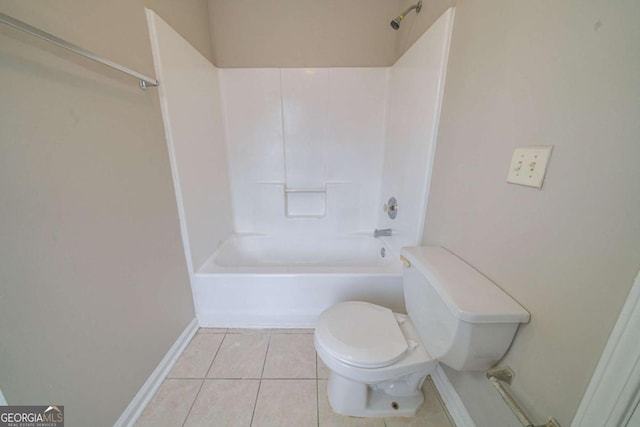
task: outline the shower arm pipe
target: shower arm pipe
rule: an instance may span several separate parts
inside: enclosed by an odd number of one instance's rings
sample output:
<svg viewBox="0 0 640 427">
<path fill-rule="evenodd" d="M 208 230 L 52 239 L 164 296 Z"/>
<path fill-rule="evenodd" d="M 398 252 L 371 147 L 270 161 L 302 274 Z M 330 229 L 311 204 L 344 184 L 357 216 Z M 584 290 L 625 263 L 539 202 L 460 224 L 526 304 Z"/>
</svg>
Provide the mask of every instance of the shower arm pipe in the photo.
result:
<svg viewBox="0 0 640 427">
<path fill-rule="evenodd" d="M 138 79 L 140 88 L 144 90 L 148 87 L 154 87 L 159 86 L 159 82 L 155 79 L 123 66 L 113 61 L 101 57 L 89 51 L 49 33 L 45 32 L 26 23 L 11 17 L 3 13 L 0 13 L 0 22 L 10 26 L 63 48 L 84 57 L 136 78 Z"/>
<path fill-rule="evenodd" d="M 417 14 L 418 13 L 419 13 L 422 7 L 422 0 L 419 1 L 419 2 L 413 5 L 408 8 L 398 16 L 401 20 L 405 18 L 404 17 L 413 10 L 415 9 Z"/>
</svg>

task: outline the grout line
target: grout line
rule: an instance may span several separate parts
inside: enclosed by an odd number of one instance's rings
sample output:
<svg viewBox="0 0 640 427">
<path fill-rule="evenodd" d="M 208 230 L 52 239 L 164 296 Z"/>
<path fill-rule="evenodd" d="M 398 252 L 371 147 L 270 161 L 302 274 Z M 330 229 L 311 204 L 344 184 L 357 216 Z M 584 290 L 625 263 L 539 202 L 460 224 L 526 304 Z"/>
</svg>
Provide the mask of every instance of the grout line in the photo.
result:
<svg viewBox="0 0 640 427">
<path fill-rule="evenodd" d="M 213 358 L 206 373 L 205 374 L 205 378 L 203 378 L 199 389 L 195 396 L 184 420 L 182 424 L 183 427 L 188 419 L 198 397 L 204 385 L 205 380 L 208 373 L 220 349 L 221 348 L 225 338 L 226 338 L 226 333 L 225 335 L 218 346 L 215 353 Z"/>
<path fill-rule="evenodd" d="M 235 377 L 174 377 L 165 379 L 169 379 L 190 380 L 216 380 L 251 381 L 259 380 L 262 378 L 256 377 L 245 377 L 241 378 Z M 262 379 L 269 380 L 284 380 L 288 381 L 301 380 L 314 380 L 317 378 L 315 377 L 265 377 Z M 326 380 L 325 378 L 320 380 Z"/>
<path fill-rule="evenodd" d="M 261 379 L 268 380 L 283 380 L 287 381 L 304 380 L 314 380 L 317 378 L 313 377 L 273 377 L 275 378 L 268 377 L 264 377 Z"/>
<path fill-rule="evenodd" d="M 263 365 L 261 373 L 261 380 L 264 374 L 264 370 L 266 365 L 266 362 L 269 352 L 271 337 L 270 335 L 269 337 L 267 347 L 265 354 L 265 357 L 263 361 Z"/>
<path fill-rule="evenodd" d="M 263 365 L 261 373 L 261 377 L 259 383 L 258 391 L 257 392 L 251 419 L 250 425 L 254 424 L 253 423 L 254 418 L 260 391 L 262 382 L 262 375 L 263 377 L 265 367 L 270 345 L 271 337 L 270 333 L 268 336 L 268 343 L 263 362 Z"/>
<path fill-rule="evenodd" d="M 314 330 L 305 331 L 301 331 L 297 330 L 295 331 L 284 329 L 275 329 L 255 329 L 254 330 L 248 329 L 243 330 L 235 329 L 229 329 L 225 334 L 230 335 L 228 334 L 255 335 L 310 335 L 314 334 Z M 204 334 L 223 334 L 220 332 L 209 332 Z"/>
<path fill-rule="evenodd" d="M 185 427 L 184 426 L 189 416 L 197 398 L 199 395 L 204 384 L 204 379 L 199 381 L 201 381 L 201 384 L 189 408 L 189 410 L 186 415 L 181 425 L 181 426 Z"/>
<path fill-rule="evenodd" d="M 237 328 L 239 329 L 229 329 L 227 333 L 225 334 L 240 335 L 270 335 L 272 334 L 271 329 L 243 329 Z"/>
<path fill-rule="evenodd" d="M 192 380 L 224 380 L 243 381 L 245 380 L 250 381 L 260 380 L 260 378 L 256 377 L 242 377 L 244 378 L 232 377 L 174 377 L 170 378 L 166 378 L 169 379 Z"/>
<path fill-rule="evenodd" d="M 210 372 L 214 362 L 216 359 L 226 339 L 227 335 L 226 333 L 225 333 L 217 349 L 206 373 L 205 374 L 205 379 L 209 378 L 208 377 L 209 372 Z"/>
</svg>

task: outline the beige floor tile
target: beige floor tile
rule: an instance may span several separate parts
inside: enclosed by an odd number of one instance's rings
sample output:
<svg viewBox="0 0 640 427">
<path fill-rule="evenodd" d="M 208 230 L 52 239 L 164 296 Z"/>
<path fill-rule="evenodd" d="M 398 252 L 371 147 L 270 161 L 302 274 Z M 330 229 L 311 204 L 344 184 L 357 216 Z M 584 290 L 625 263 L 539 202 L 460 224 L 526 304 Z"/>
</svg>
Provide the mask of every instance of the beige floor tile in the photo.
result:
<svg viewBox="0 0 640 427">
<path fill-rule="evenodd" d="M 228 334 L 270 334 L 272 329 L 257 328 L 229 328 L 227 331 Z"/>
<path fill-rule="evenodd" d="M 223 427 L 235 427 L 250 426 L 259 386 L 260 380 L 205 380 L 186 421 L 185 427 L 208 427 L 213 425 Z"/>
<path fill-rule="evenodd" d="M 222 334 L 226 333 L 227 329 L 228 328 L 200 328 L 198 331 L 198 333 L 205 333 Z"/>
<path fill-rule="evenodd" d="M 207 375 L 208 378 L 225 378 L 229 379 L 236 378 L 260 378 L 262 373 L 269 339 L 269 335 L 263 334 L 227 334 Z"/>
<path fill-rule="evenodd" d="M 320 379 L 327 379 L 329 378 L 330 370 L 324 363 L 320 358 L 320 357 L 316 355 L 317 359 L 317 378 Z"/>
<path fill-rule="evenodd" d="M 386 427 L 454 427 L 446 416 L 440 413 L 426 414 L 420 414 L 421 410 L 413 417 L 401 417 L 385 418 L 385 423 Z"/>
<path fill-rule="evenodd" d="M 166 379 L 162 384 L 134 426 L 141 427 L 173 427 L 182 425 L 202 384 L 202 380 L 184 379 Z"/>
<path fill-rule="evenodd" d="M 316 380 L 262 380 L 254 414 L 252 427 L 304 427 L 317 425 L 317 397 Z"/>
<path fill-rule="evenodd" d="M 414 417 L 399 417 L 385 418 L 386 427 L 421 427 L 425 426 L 434 427 L 455 427 L 455 425 L 450 421 L 445 409 L 442 405 L 436 391 L 428 377 L 424 384 L 422 389 L 425 400 Z"/>
<path fill-rule="evenodd" d="M 319 427 L 385 427 L 385 423 L 383 418 L 361 418 L 344 416 L 334 413 L 328 400 L 327 389 L 327 380 L 318 380 Z"/>
<path fill-rule="evenodd" d="M 272 335 L 266 360 L 264 369 L 263 378 L 316 378 L 316 362 L 315 351 L 313 341 L 313 336 L 309 334 L 278 334 Z"/>
<path fill-rule="evenodd" d="M 168 378 L 204 378 L 225 335 L 215 334 L 196 334 L 179 358 L 169 373 Z"/>
<path fill-rule="evenodd" d="M 285 334 L 289 333 L 302 334 L 313 334 L 315 329 L 311 328 L 280 328 L 278 329 L 272 329 L 271 332 L 273 334 Z"/>
<path fill-rule="evenodd" d="M 330 372 L 315 355 L 312 334 L 267 333 L 263 331 L 225 335 L 205 332 L 196 335 L 174 368 L 183 376 L 198 371 L 202 358 L 197 355 L 214 353 L 220 340 L 224 338 L 208 375 L 219 375 L 217 379 L 207 380 L 184 378 L 166 379 L 161 386 L 137 422 L 135 426 L 181 426 L 187 417 L 186 425 L 193 427 L 198 425 L 247 426 L 253 415 L 254 426 L 306 426 L 401 427 L 421 426 L 438 427 L 455 427 L 429 377 L 423 386 L 425 401 L 415 417 L 366 418 L 345 417 L 332 413 L 327 397 L 327 381 L 322 379 L 267 379 L 259 380 L 263 367 L 266 375 L 268 362 L 272 374 L 288 378 L 294 375 L 316 372 L 320 378 Z M 255 378 L 249 381 L 230 378 Z"/>
</svg>

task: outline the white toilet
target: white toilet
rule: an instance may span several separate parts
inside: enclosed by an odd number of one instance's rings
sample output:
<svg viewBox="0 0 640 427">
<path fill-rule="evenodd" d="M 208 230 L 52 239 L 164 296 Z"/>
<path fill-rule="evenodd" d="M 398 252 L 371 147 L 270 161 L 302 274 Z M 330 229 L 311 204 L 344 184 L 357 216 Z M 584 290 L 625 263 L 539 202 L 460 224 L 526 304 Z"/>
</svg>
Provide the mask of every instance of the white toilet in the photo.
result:
<svg viewBox="0 0 640 427">
<path fill-rule="evenodd" d="M 402 249 L 402 255 L 411 264 L 403 271 L 403 288 L 408 315 L 397 314 L 384 307 L 364 302 L 351 301 L 339 303 L 324 311 L 319 317 L 314 336 L 315 347 L 319 356 L 331 371 L 328 383 L 328 397 L 333 410 L 339 414 L 362 417 L 413 416 L 424 400 L 420 388 L 427 375 L 433 371 L 439 362 L 457 370 L 486 370 L 500 360 L 511 344 L 519 324 L 529 322 L 529 313 L 496 285 L 452 253 L 441 247 L 413 247 Z"/>
</svg>

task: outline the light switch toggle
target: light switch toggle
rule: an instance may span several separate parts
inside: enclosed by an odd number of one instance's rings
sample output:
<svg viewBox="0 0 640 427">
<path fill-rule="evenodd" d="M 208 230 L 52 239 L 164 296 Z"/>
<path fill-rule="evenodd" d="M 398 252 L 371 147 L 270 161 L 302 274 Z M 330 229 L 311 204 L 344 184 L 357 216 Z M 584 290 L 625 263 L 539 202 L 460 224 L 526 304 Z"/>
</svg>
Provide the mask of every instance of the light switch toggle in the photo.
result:
<svg viewBox="0 0 640 427">
<path fill-rule="evenodd" d="M 542 187 L 543 182 L 553 146 L 532 146 L 530 147 L 520 147 L 515 149 L 512 159 L 507 179 L 507 182 L 527 186 L 538 188 Z"/>
</svg>

